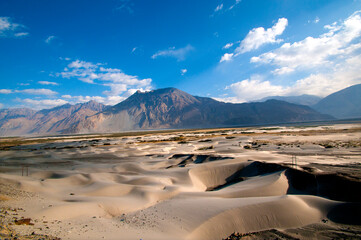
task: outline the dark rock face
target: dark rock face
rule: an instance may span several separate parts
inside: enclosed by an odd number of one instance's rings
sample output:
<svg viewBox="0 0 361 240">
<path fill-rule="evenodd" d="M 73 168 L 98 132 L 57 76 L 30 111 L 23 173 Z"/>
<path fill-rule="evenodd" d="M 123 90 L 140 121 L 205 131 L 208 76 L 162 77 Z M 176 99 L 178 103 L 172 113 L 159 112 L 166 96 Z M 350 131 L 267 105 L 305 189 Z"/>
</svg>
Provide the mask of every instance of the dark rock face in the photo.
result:
<svg viewBox="0 0 361 240">
<path fill-rule="evenodd" d="M 313 106 L 312 107 L 316 110 L 322 113 L 328 114 L 340 119 L 355 118 L 361 117 L 361 84 L 357 84 L 359 85 L 354 85 L 334 93 L 326 97 Z"/>
</svg>

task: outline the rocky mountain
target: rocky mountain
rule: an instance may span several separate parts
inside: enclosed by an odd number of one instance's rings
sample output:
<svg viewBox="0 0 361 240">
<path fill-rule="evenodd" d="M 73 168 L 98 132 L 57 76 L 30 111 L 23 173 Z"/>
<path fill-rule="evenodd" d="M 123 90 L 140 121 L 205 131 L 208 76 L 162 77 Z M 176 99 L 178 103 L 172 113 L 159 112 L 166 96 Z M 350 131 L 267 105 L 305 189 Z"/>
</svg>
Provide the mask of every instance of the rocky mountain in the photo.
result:
<svg viewBox="0 0 361 240">
<path fill-rule="evenodd" d="M 236 104 L 220 102 L 210 98 L 193 96 L 189 94 L 174 88 L 166 88 L 144 93 L 137 92 L 124 101 L 99 113 L 78 122 L 63 131 L 65 133 L 111 132 L 142 129 L 177 128 L 195 128 L 231 126 L 249 124 L 262 124 L 307 121 L 322 120 L 332 119 L 332 117 L 321 114 L 306 106 L 298 105 L 276 100 L 269 100 L 265 102 Z"/>
<path fill-rule="evenodd" d="M 58 107 L 36 111 L 24 108 L 14 109 L 4 109 L 0 110 L 0 136 L 30 135 L 32 134 L 36 135 L 43 134 L 51 134 L 58 133 L 66 129 L 71 125 L 90 116 L 102 111 L 105 109 L 105 105 L 93 101 L 87 102 L 88 103 L 74 105 L 66 104 Z"/>
<path fill-rule="evenodd" d="M 277 123 L 323 120 L 333 119 L 331 116 L 319 113 L 309 107 L 276 100 L 270 100 L 263 102 L 236 104 L 220 102 L 210 98 L 194 96 L 174 88 L 166 88 L 143 93 L 138 91 L 127 99 L 114 106 L 107 107 L 102 104 L 92 101 L 87 103 L 74 105 L 66 104 L 55 108 L 36 111 L 28 109 L 5 109 L 0 111 L 0 136 L 60 134 L 58 133 L 90 133 L 95 132 L 99 133 L 124 131 L 144 129 L 187 128 L 198 128 Z"/>
<path fill-rule="evenodd" d="M 329 114 L 337 118 L 341 119 L 354 118 L 361 117 L 361 84 L 357 84 L 344 89 L 329 95 L 320 101 L 316 104 L 311 107 L 322 113 Z"/>
<path fill-rule="evenodd" d="M 302 105 L 311 106 L 316 104 L 323 98 L 318 97 L 318 96 L 303 94 L 304 95 L 294 96 L 271 96 L 263 98 L 257 101 L 258 102 L 262 102 L 273 99 L 287 102 Z"/>
</svg>

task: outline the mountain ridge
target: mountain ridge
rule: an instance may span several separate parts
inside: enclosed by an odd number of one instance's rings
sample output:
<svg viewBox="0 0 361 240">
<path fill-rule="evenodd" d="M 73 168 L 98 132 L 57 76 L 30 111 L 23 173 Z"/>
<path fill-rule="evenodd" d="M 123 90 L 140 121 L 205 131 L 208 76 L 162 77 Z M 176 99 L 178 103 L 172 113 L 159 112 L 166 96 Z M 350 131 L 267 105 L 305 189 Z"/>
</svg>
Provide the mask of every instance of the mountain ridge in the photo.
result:
<svg viewBox="0 0 361 240">
<path fill-rule="evenodd" d="M 57 134 L 100 133 L 115 132 L 148 129 L 187 128 L 200 128 L 232 126 L 246 124 L 263 124 L 308 121 L 330 120 L 331 116 L 319 113 L 309 107 L 276 100 L 269 100 L 265 102 L 236 104 L 220 102 L 211 98 L 194 96 L 175 88 L 164 88 L 146 92 L 138 91 L 125 100 L 113 106 L 108 106 L 92 101 L 76 105 L 67 104 L 50 109 L 46 109 L 35 112 L 31 110 L 17 110 L 12 114 L 10 109 L 0 113 L 7 117 L 0 118 L 0 135 L 24 135 Z"/>
<path fill-rule="evenodd" d="M 112 107 L 107 108 L 107 110 L 89 117 L 73 125 L 68 129 L 64 130 L 64 133 L 73 133 L 78 132 L 82 133 L 93 132 L 111 132 L 146 129 L 216 127 L 255 123 L 255 124 L 266 123 L 293 122 L 302 121 L 331 119 L 332 117 L 320 114 L 308 107 L 275 100 L 271 100 L 264 103 L 247 103 L 237 104 L 220 102 L 210 98 L 194 96 L 175 88 L 165 88 L 143 93 L 137 92 L 124 101 Z"/>
</svg>

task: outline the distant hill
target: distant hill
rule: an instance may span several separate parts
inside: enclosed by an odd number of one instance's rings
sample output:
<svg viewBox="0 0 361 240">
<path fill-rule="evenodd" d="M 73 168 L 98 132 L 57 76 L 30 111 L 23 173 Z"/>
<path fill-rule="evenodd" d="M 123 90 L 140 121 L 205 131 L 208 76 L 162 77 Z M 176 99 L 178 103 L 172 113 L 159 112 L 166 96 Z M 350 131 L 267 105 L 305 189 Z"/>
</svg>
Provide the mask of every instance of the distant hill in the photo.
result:
<svg viewBox="0 0 361 240">
<path fill-rule="evenodd" d="M 322 98 L 321 98 L 317 96 L 304 94 L 305 95 L 293 96 L 272 96 L 266 97 L 256 101 L 254 102 L 263 102 L 271 99 L 283 101 L 296 104 L 309 106 L 314 105 L 319 102 Z"/>
<path fill-rule="evenodd" d="M 60 132 L 66 128 L 84 118 L 95 114 L 105 109 L 105 105 L 92 101 L 91 101 L 86 103 L 73 105 L 67 104 L 55 108 L 36 111 L 24 108 L 4 109 L 0 109 L 0 136 L 33 135 L 56 133 Z"/>
<path fill-rule="evenodd" d="M 357 84 L 344 89 L 327 96 L 320 101 L 316 104 L 311 107 L 322 113 L 328 114 L 340 119 L 354 118 L 361 117 L 361 84 Z"/>
<path fill-rule="evenodd" d="M 144 93 L 138 92 L 128 98 L 124 101 L 97 114 L 75 123 L 63 132 L 68 133 L 107 132 L 112 132 L 139 129 L 181 128 L 217 127 L 247 124 L 261 124 L 291 122 L 322 120 L 332 119 L 330 116 L 323 115 L 308 107 L 289 103 L 283 101 L 271 100 L 260 103 L 250 103 L 236 104 L 220 102 L 210 98 L 193 96 L 180 90 L 173 88 L 167 88 Z"/>
</svg>

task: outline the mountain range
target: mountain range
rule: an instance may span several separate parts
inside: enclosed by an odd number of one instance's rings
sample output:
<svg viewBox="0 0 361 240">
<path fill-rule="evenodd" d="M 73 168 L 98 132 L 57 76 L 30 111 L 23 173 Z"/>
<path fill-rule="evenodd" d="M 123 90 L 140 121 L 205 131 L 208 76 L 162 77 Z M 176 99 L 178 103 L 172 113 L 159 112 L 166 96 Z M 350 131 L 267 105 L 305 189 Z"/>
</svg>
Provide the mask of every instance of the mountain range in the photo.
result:
<svg viewBox="0 0 361 240">
<path fill-rule="evenodd" d="M 339 119 L 361 118 L 361 84 L 357 84 L 346 88 L 331 94 L 323 98 L 318 97 L 313 95 L 305 95 L 307 94 L 296 96 L 272 96 L 266 97 L 257 101 L 257 102 L 261 102 L 272 99 L 284 101 L 297 104 L 309 106 L 319 112 L 333 116 Z"/>
<path fill-rule="evenodd" d="M 132 130 L 149 129 L 188 128 L 203 128 L 246 125 L 325 120 L 333 119 L 328 115 L 319 113 L 309 107 L 276 100 L 270 100 L 262 102 L 235 104 L 220 102 L 210 98 L 193 96 L 175 88 L 167 88 L 146 92 L 137 92 L 125 100 L 113 106 L 108 106 L 92 101 L 82 104 L 72 105 L 68 104 L 50 109 L 36 111 L 28 109 L 6 109 L 0 110 L 0 136 L 29 135 L 41 135 L 65 133 L 69 134 L 98 132 L 98 133 L 128 131 Z"/>
</svg>

